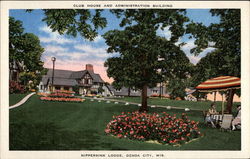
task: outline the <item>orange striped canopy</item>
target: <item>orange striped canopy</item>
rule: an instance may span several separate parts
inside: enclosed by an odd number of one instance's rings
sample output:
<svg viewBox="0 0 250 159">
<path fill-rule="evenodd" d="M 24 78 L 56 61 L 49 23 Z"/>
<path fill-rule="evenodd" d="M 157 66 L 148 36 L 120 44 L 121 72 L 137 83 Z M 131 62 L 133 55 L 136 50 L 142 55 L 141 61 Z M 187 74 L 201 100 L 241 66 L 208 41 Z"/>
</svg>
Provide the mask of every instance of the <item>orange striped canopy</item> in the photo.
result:
<svg viewBox="0 0 250 159">
<path fill-rule="evenodd" d="M 213 78 L 206 81 L 202 83 L 196 87 L 197 91 L 202 92 L 221 91 L 222 91 L 230 89 L 239 89 L 241 84 L 240 82 L 240 78 L 231 76 L 221 76 L 219 77 Z"/>
</svg>

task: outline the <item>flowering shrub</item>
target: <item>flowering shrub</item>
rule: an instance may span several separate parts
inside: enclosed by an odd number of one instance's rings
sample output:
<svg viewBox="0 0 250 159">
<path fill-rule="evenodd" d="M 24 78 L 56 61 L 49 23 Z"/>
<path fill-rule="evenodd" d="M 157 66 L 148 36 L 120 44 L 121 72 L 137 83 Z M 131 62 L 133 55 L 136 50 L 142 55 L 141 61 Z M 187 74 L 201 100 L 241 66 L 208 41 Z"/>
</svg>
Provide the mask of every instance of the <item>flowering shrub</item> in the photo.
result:
<svg viewBox="0 0 250 159">
<path fill-rule="evenodd" d="M 18 82 L 10 80 L 9 83 L 9 91 L 11 94 L 14 93 L 25 93 L 25 89 L 24 86 L 19 84 Z"/>
<path fill-rule="evenodd" d="M 61 93 L 74 94 L 75 92 L 74 91 L 64 90 L 55 90 L 54 93 Z"/>
<path fill-rule="evenodd" d="M 182 144 L 202 135 L 201 134 L 197 126 L 198 122 L 193 121 L 189 120 L 185 114 L 183 113 L 181 118 L 176 118 L 176 115 L 172 116 L 164 112 L 160 114 L 154 113 L 155 114 L 141 113 L 137 112 L 127 113 L 122 112 L 122 115 L 114 116 L 112 120 L 107 124 L 105 131 L 106 134 L 113 135 L 119 138 L 126 138 L 134 140 L 140 140 L 144 141 L 149 140 L 155 140 L 163 144 L 169 144 L 171 145 Z"/>
<path fill-rule="evenodd" d="M 40 95 L 44 96 L 39 98 L 42 100 L 47 101 L 52 101 L 67 102 L 82 102 L 85 100 L 80 98 L 75 98 L 74 93 L 76 92 L 64 90 L 57 90 L 55 91 L 50 94 L 44 93 L 40 93 Z"/>
<path fill-rule="evenodd" d="M 160 97 L 160 95 L 158 94 L 153 94 L 149 97 Z M 166 94 L 167 95 L 161 95 L 162 98 L 170 98 L 170 96 Z"/>
<path fill-rule="evenodd" d="M 85 99 L 77 98 L 65 98 L 51 97 L 40 97 L 41 100 L 49 101 L 53 101 L 68 102 L 83 102 L 84 100 Z"/>
<path fill-rule="evenodd" d="M 89 97 L 95 97 L 97 95 L 95 94 L 87 94 L 84 96 Z"/>
<path fill-rule="evenodd" d="M 151 97 L 159 97 L 159 94 L 152 94 Z"/>
<path fill-rule="evenodd" d="M 55 92 L 56 93 L 52 93 L 47 96 L 54 97 L 65 97 L 70 98 L 75 96 L 72 94 L 65 93 Z"/>
</svg>

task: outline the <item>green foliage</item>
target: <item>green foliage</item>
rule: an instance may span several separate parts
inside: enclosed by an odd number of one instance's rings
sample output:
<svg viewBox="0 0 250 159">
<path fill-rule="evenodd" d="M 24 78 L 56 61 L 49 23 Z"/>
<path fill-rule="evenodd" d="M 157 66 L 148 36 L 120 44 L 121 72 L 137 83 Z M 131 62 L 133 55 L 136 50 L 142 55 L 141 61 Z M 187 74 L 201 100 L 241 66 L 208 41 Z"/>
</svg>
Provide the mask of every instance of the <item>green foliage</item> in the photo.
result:
<svg viewBox="0 0 250 159">
<path fill-rule="evenodd" d="M 100 9 L 94 10 L 93 12 L 89 10 L 83 9 L 79 10 L 73 9 L 44 9 L 45 18 L 43 19 L 52 30 L 53 32 L 57 30 L 59 34 L 66 34 L 71 36 L 76 37 L 78 32 L 82 37 L 83 37 L 90 40 L 90 41 L 94 40 L 97 35 L 98 35 L 97 31 L 99 28 L 103 28 L 107 25 L 107 20 L 103 17 L 101 15 L 102 10 Z"/>
<path fill-rule="evenodd" d="M 188 18 L 184 16 L 184 10 L 146 10 L 143 9 L 139 10 L 111 10 L 112 13 L 116 14 L 118 18 L 123 17 L 120 24 L 121 27 L 126 27 L 122 30 L 112 30 L 105 33 L 103 37 L 106 41 L 106 44 L 110 47 L 106 50 L 110 53 L 119 53 L 121 56 L 109 58 L 105 63 L 105 67 L 108 67 L 107 72 L 109 77 L 113 77 L 114 81 L 113 85 L 116 87 L 120 87 L 124 86 L 137 89 L 141 89 L 145 86 L 150 87 L 154 87 L 158 83 L 167 80 L 175 80 L 176 78 L 185 79 L 189 73 L 188 69 L 190 65 L 189 61 L 184 52 L 180 50 L 180 47 L 175 45 L 175 43 L 185 32 L 184 23 L 188 21 Z M 157 29 L 163 29 L 168 25 L 171 32 L 171 36 L 170 40 L 156 35 Z"/>
<path fill-rule="evenodd" d="M 16 20 L 12 17 L 10 17 L 9 20 L 9 36 L 10 34 L 9 43 L 9 62 L 12 63 L 15 61 L 23 62 L 25 67 L 25 71 L 21 73 L 20 74 L 20 79 L 22 83 L 28 87 L 33 88 L 40 82 L 42 75 L 47 72 L 46 71 L 43 67 L 43 62 L 39 59 L 41 59 L 41 56 L 44 51 L 45 50 L 41 47 L 39 38 L 35 35 L 31 33 L 24 33 L 24 30 L 22 26 L 22 22 L 18 20 Z M 32 86 L 27 86 L 27 85 L 29 81 L 32 81 Z"/>
<path fill-rule="evenodd" d="M 21 72 L 19 76 L 20 76 L 19 79 L 23 85 L 27 87 L 26 88 L 27 90 L 36 88 L 36 87 L 39 83 L 41 81 L 37 81 L 37 78 L 35 73 L 33 72 Z"/>
<path fill-rule="evenodd" d="M 79 94 L 79 87 L 80 89 L 79 85 L 74 85 L 76 86 L 72 86 L 74 87 L 72 88 L 75 93 L 78 94 Z"/>
<path fill-rule="evenodd" d="M 176 80 L 170 80 L 168 83 L 167 90 L 170 94 L 171 99 L 176 99 L 174 98 L 181 97 L 179 98 L 184 99 L 185 95 L 186 97 L 185 89 L 187 88 L 186 84 L 186 80 L 177 78 L 174 79 Z"/>
<path fill-rule="evenodd" d="M 231 150 L 241 150 L 241 132 L 239 131 L 225 132 L 215 129 L 207 127 L 202 124 L 204 120 L 201 111 L 194 111 L 186 112 L 191 120 L 201 121 L 199 125 L 201 132 L 205 136 L 200 139 L 178 147 L 166 145 L 148 143 L 139 141 L 133 141 L 126 139 L 120 139 L 110 136 L 105 135 L 104 130 L 109 121 L 112 120 L 112 116 L 115 115 L 121 114 L 121 112 L 127 112 L 136 111 L 137 107 L 133 105 L 126 106 L 112 103 L 94 102 L 87 100 L 82 103 L 74 103 L 44 102 L 40 100 L 38 96 L 34 95 L 23 106 L 10 110 L 9 115 L 9 133 L 9 140 L 10 150 L 91 150 L 165 150 Z M 186 111 L 182 110 L 168 110 L 164 108 L 150 108 L 152 113 L 161 113 L 165 111 L 172 116 L 175 114 L 179 117 Z M 199 102 L 188 102 L 187 107 L 192 108 L 194 104 L 199 108 L 208 108 L 211 103 Z M 186 101 L 172 101 L 175 102 L 180 102 L 179 106 L 184 106 Z M 158 99 L 157 101 L 162 101 Z"/>
<path fill-rule="evenodd" d="M 103 93 L 104 91 L 104 90 L 101 85 L 100 87 L 99 85 L 98 89 L 98 93 Z"/>
<path fill-rule="evenodd" d="M 240 77 L 241 75 L 240 63 L 241 59 L 241 47 L 240 43 L 241 43 L 240 39 L 241 35 L 240 30 L 241 25 L 240 20 L 241 20 L 240 13 L 240 9 L 214 9 L 210 10 L 213 16 L 219 16 L 221 21 L 217 24 L 212 24 L 207 27 L 199 23 L 192 23 L 188 25 L 187 33 L 192 33 L 193 38 L 196 38 L 195 43 L 197 46 L 190 51 L 196 55 L 197 55 L 201 52 L 208 47 L 213 47 L 217 49 L 209 54 L 200 61 L 197 65 L 195 72 L 201 75 L 195 75 L 201 77 L 195 77 L 195 81 L 200 78 L 200 81 L 204 81 L 206 79 L 222 75 L 228 75 Z"/>
</svg>

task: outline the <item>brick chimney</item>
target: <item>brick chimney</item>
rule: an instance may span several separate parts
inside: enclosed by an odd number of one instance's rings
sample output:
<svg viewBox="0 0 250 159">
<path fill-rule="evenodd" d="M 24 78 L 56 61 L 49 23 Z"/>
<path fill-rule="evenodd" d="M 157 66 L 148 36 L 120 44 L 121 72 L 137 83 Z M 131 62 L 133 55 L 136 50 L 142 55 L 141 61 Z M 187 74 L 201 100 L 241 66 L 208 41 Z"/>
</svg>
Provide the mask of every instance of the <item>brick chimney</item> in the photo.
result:
<svg viewBox="0 0 250 159">
<path fill-rule="evenodd" d="M 86 64 L 86 70 L 93 71 L 94 73 L 93 65 L 89 64 Z"/>
</svg>

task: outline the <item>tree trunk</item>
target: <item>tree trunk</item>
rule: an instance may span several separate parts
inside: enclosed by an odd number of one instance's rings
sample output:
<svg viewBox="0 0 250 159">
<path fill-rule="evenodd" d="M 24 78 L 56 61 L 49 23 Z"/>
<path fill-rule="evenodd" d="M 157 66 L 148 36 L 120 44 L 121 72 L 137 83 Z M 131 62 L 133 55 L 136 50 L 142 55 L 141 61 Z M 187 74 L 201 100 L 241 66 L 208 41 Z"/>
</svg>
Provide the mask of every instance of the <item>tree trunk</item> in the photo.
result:
<svg viewBox="0 0 250 159">
<path fill-rule="evenodd" d="M 141 112 L 147 111 L 146 112 L 148 111 L 147 102 L 147 84 L 144 84 L 143 88 L 142 89 L 141 95 L 142 101 L 141 106 L 139 110 Z"/>
<path fill-rule="evenodd" d="M 130 92 L 131 88 L 129 86 L 128 88 L 128 97 L 130 97 L 130 94 L 131 90 Z"/>
<path fill-rule="evenodd" d="M 229 94 L 227 102 L 227 110 L 231 115 L 232 111 L 233 99 L 235 93 L 235 89 L 230 89 L 229 92 Z"/>
</svg>

